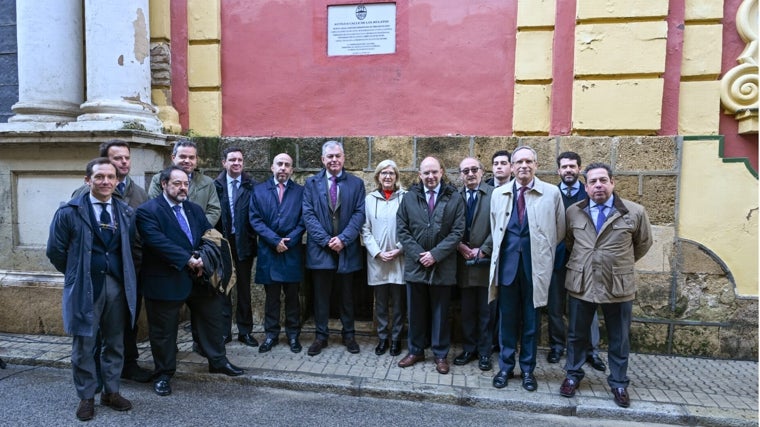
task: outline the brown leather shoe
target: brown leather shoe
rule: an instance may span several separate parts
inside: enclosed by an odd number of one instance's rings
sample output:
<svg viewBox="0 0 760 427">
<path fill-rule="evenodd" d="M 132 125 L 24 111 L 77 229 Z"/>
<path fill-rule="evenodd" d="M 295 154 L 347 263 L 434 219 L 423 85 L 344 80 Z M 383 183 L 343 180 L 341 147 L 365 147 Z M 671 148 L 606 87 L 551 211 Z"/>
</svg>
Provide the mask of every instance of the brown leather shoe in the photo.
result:
<svg viewBox="0 0 760 427">
<path fill-rule="evenodd" d="M 89 399 L 82 399 L 80 402 L 76 411 L 76 417 L 81 421 L 86 421 L 91 420 L 94 416 L 94 397 Z"/>
<path fill-rule="evenodd" d="M 569 398 L 574 396 L 577 389 L 580 383 L 570 378 L 566 378 L 563 382 L 560 388 L 560 395 L 564 397 L 568 397 Z"/>
<path fill-rule="evenodd" d="M 437 372 L 444 375 L 449 373 L 450 367 L 447 358 L 443 357 L 445 358 L 436 358 L 435 360 L 436 368 Z"/>
<path fill-rule="evenodd" d="M 403 358 L 398 362 L 398 366 L 402 368 L 410 367 L 418 362 L 424 361 L 425 358 L 424 355 L 417 355 L 409 353 Z"/>
<path fill-rule="evenodd" d="M 100 402 L 102 406 L 107 406 L 117 411 L 126 411 L 132 409 L 132 403 L 117 392 L 115 393 L 102 393 Z"/>
<path fill-rule="evenodd" d="M 320 354 L 322 349 L 326 348 L 327 346 L 327 341 L 319 339 L 315 339 L 315 340 L 310 346 L 307 351 L 308 356 L 314 356 Z"/>
<path fill-rule="evenodd" d="M 612 388 L 611 390 L 613 394 L 615 403 L 619 406 L 627 409 L 630 405 L 630 398 L 627 392 L 627 389 L 622 387 Z"/>
</svg>

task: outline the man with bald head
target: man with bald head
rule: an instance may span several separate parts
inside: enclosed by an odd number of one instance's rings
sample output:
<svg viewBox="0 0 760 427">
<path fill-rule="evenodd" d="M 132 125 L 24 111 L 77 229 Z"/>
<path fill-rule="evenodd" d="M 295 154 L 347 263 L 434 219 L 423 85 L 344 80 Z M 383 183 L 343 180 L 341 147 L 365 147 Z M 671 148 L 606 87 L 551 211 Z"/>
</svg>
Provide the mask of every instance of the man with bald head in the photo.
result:
<svg viewBox="0 0 760 427">
<path fill-rule="evenodd" d="M 444 165 L 436 157 L 426 157 L 420 164 L 419 176 L 420 182 L 412 186 L 402 201 L 397 213 L 397 234 L 404 248 L 405 265 L 404 278 L 407 286 L 409 329 L 409 353 L 398 363 L 399 367 L 406 368 L 426 359 L 424 353 L 428 323 L 431 327 L 431 346 L 437 371 L 441 374 L 449 374 L 449 364 L 447 358 L 450 346 L 450 331 L 449 310 L 452 286 L 456 285 L 457 246 L 461 242 L 465 229 L 465 217 L 464 202 L 455 187 L 446 182 Z"/>
<path fill-rule="evenodd" d="M 300 321 L 299 284 L 303 278 L 302 267 L 303 262 L 302 237 L 305 230 L 302 220 L 303 187 L 292 180 L 293 168 L 293 160 L 287 153 L 279 153 L 273 160 L 271 168 L 274 177 L 254 186 L 251 199 L 249 217 L 251 225 L 258 235 L 258 259 L 256 270 L 255 282 L 265 286 L 265 314 L 264 325 L 266 336 L 265 340 L 259 348 L 259 352 L 266 352 L 279 343 L 280 325 L 280 294 L 285 294 L 285 330 L 290 350 L 295 353 L 301 352 L 302 347 L 299 341 L 300 329 Z"/>
</svg>

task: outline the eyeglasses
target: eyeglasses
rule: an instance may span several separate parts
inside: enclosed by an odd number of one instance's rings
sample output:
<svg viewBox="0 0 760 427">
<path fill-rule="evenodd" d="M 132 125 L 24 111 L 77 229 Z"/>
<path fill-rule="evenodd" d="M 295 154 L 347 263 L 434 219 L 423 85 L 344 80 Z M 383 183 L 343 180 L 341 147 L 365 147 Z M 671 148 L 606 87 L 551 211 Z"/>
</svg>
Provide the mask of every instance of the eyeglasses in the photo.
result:
<svg viewBox="0 0 760 427">
<path fill-rule="evenodd" d="M 395 172 L 393 171 L 382 171 L 381 173 L 380 171 L 380 175 L 385 176 L 395 176 Z"/>
<path fill-rule="evenodd" d="M 471 173 L 474 174 L 475 174 L 481 169 L 478 167 L 472 167 L 474 168 L 464 169 L 460 170 L 460 171 L 463 175 L 467 175 Z"/>
</svg>

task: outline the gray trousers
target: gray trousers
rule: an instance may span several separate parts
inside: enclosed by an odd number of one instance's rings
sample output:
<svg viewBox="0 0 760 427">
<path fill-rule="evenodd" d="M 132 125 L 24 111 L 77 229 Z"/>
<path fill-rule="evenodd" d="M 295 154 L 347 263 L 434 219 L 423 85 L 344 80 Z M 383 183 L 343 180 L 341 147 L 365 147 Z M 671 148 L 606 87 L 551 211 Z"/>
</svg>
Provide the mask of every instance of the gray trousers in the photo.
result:
<svg viewBox="0 0 760 427">
<path fill-rule="evenodd" d="M 98 340 L 98 331 L 102 339 L 100 358 L 100 368 L 103 380 L 104 392 L 109 393 L 119 392 L 120 377 L 124 361 L 124 335 L 125 319 L 127 314 L 126 301 L 123 285 L 110 276 L 106 276 L 104 287 L 100 295 L 93 305 L 93 336 L 74 335 L 72 343 L 72 367 L 74 384 L 80 399 L 89 399 L 94 397 L 98 383 L 96 362 L 93 356 Z"/>
<path fill-rule="evenodd" d="M 392 341 L 399 341 L 401 336 L 405 319 L 406 301 L 406 290 L 404 285 L 394 284 L 384 284 L 380 285 L 373 285 L 375 301 L 375 316 L 377 323 L 377 333 L 379 339 L 384 340 L 389 339 L 389 333 Z M 389 304 L 391 309 L 389 314 Z"/>
<path fill-rule="evenodd" d="M 628 360 L 630 348 L 629 336 L 632 316 L 632 309 L 633 301 L 615 303 L 597 304 L 570 297 L 569 302 L 569 319 L 567 356 L 565 369 L 567 377 L 579 382 L 585 375 L 582 365 L 586 362 L 589 345 L 589 326 L 597 310 L 597 306 L 601 306 L 605 321 L 609 343 L 608 348 L 608 365 L 611 373 L 606 377 L 611 388 L 628 387 L 629 380 L 627 376 Z"/>
<path fill-rule="evenodd" d="M 564 286 L 566 274 L 566 268 L 555 269 L 552 276 L 548 293 L 548 301 L 546 309 L 548 316 L 548 331 L 550 348 L 561 353 L 565 350 L 567 334 L 567 328 L 565 322 L 565 316 L 567 301 L 566 290 Z M 589 354 L 598 355 L 600 337 L 598 321 L 598 314 L 595 313 L 591 322 Z"/>
</svg>

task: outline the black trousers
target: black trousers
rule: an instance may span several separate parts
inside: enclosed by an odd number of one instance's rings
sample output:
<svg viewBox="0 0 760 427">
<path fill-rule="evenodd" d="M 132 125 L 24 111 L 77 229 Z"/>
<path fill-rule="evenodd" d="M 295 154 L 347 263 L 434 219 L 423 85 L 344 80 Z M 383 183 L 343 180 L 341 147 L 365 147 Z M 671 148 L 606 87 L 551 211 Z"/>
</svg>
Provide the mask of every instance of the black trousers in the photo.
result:
<svg viewBox="0 0 760 427">
<path fill-rule="evenodd" d="M 300 334 L 300 316 L 299 283 L 289 283 L 276 282 L 264 285 L 265 293 L 265 314 L 264 325 L 267 338 L 277 338 L 281 330 L 280 320 L 281 306 L 281 294 L 284 294 L 285 304 L 285 331 L 288 338 L 297 338 Z"/>
<path fill-rule="evenodd" d="M 610 372 L 607 378 L 608 384 L 613 388 L 626 387 L 630 384 L 627 375 L 628 361 L 630 346 L 629 336 L 632 317 L 632 309 L 633 301 L 599 304 L 581 300 L 570 296 L 569 301 L 569 316 L 567 356 L 565 369 L 568 377 L 579 382 L 585 375 L 582 367 L 586 360 L 590 343 L 590 326 L 599 305 L 604 316 L 608 339 L 608 364 Z"/>
<path fill-rule="evenodd" d="M 194 286 L 189 297 L 184 301 L 168 301 L 145 298 L 146 310 L 148 320 L 151 349 L 154 361 L 156 378 L 173 376 L 176 370 L 176 358 L 177 348 L 176 344 L 180 310 L 183 304 L 187 304 L 190 310 L 192 324 L 197 333 L 198 344 L 207 355 L 209 365 L 216 368 L 224 366 L 227 362 L 221 318 L 222 299 L 212 293 L 207 289 L 200 286 Z"/>
<path fill-rule="evenodd" d="M 232 333 L 232 293 L 235 292 L 237 296 L 236 301 L 235 317 L 238 330 L 238 334 L 247 334 L 251 333 L 253 325 L 251 294 L 251 280 L 253 263 L 254 257 L 249 257 L 240 261 L 237 255 L 237 249 L 235 241 L 235 236 L 231 235 L 228 239 L 232 255 L 235 260 L 236 283 L 235 288 L 229 295 L 223 297 L 223 326 L 226 337 L 230 337 Z"/>
<path fill-rule="evenodd" d="M 446 358 L 450 349 L 451 335 L 451 323 L 449 311 L 452 290 L 452 286 L 429 285 L 422 283 L 407 283 L 409 331 L 409 354 L 423 355 L 428 335 L 428 324 L 430 328 L 430 338 L 431 350 L 436 358 Z"/>
<path fill-rule="evenodd" d="M 327 340 L 329 336 L 329 331 L 328 324 L 330 309 L 330 297 L 333 286 L 338 286 L 340 291 L 340 319 L 342 323 L 342 338 L 352 338 L 355 333 L 354 323 L 353 286 L 353 273 L 340 274 L 333 270 L 312 270 L 313 285 L 314 291 L 314 313 L 317 339 Z"/>
<path fill-rule="evenodd" d="M 463 350 L 471 352 L 477 351 L 480 356 L 490 356 L 493 345 L 493 333 L 496 316 L 496 301 L 488 303 L 488 287 L 468 287 L 466 288 L 460 288 L 461 302 L 461 316 L 463 336 Z"/>
</svg>

